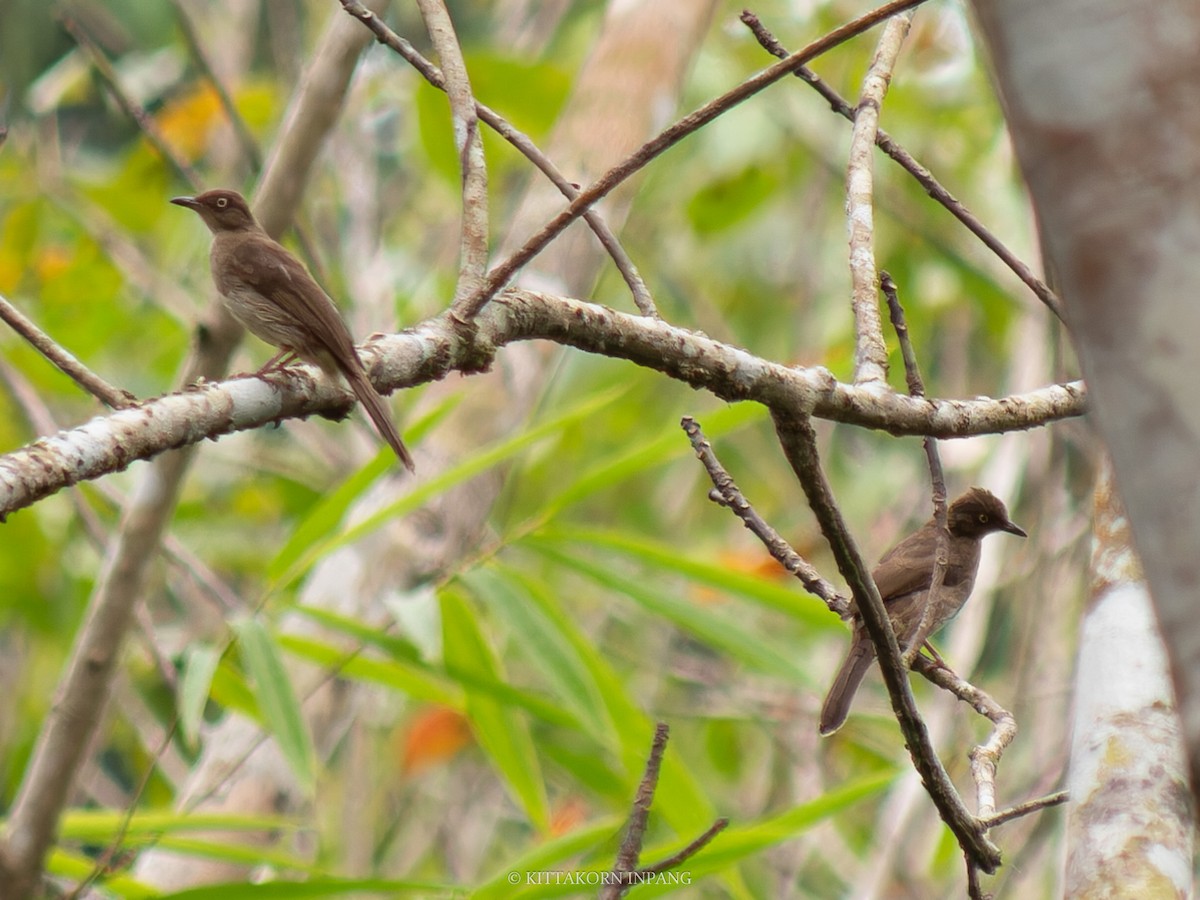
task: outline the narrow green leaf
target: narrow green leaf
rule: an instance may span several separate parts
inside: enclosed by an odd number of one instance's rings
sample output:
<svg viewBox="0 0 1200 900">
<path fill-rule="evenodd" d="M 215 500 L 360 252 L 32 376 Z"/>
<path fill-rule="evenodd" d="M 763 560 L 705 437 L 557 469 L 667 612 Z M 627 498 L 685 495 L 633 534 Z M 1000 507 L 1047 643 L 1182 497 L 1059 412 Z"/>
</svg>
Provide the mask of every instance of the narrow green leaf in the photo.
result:
<svg viewBox="0 0 1200 900">
<path fill-rule="evenodd" d="M 613 725 L 611 737 L 594 751 L 598 756 L 605 750 L 616 753 L 624 782 L 624 792 L 618 799 L 629 803 L 642 776 L 654 733 L 654 723 L 628 691 L 620 677 L 590 639 L 578 629 L 569 613 L 555 596 L 515 570 L 505 570 L 508 576 L 518 581 L 525 587 L 530 601 L 538 605 L 542 614 L 553 621 L 558 632 L 567 638 L 596 688 L 606 710 L 606 717 Z M 664 762 L 655 799 L 655 813 L 680 833 L 687 833 L 697 820 L 712 820 L 715 812 L 700 783 L 675 752 L 668 749 Z"/>
<path fill-rule="evenodd" d="M 342 647 L 320 640 L 292 634 L 280 636 L 279 645 L 287 652 L 327 668 L 336 668 L 341 677 L 383 686 L 419 700 L 461 710 L 464 703 L 463 693 L 452 684 L 448 684 L 445 676 L 423 662 L 381 660 L 355 653 L 349 653 Z"/>
<path fill-rule="evenodd" d="M 897 771 L 890 769 L 863 777 L 826 793 L 810 802 L 796 806 L 776 816 L 745 826 L 732 826 L 715 837 L 712 842 L 679 868 L 689 874 L 693 887 L 700 878 L 707 875 L 728 874 L 739 864 L 763 853 L 782 842 L 796 837 L 822 821 L 878 794 L 894 781 Z M 689 838 L 643 850 L 642 858 L 648 860 L 664 858 L 676 853 L 685 845 Z M 680 885 L 650 883 L 637 887 L 637 895 L 646 897 L 667 895 L 679 889 Z"/>
<path fill-rule="evenodd" d="M 541 672 L 544 680 L 556 694 L 564 699 L 595 739 L 603 741 L 605 735 L 611 734 L 612 724 L 605 714 L 603 701 L 595 684 L 568 637 L 556 627 L 556 623 L 541 610 L 519 583 L 502 576 L 498 566 L 467 572 L 461 580 L 479 597 L 484 608 L 495 609 L 500 619 L 506 622 L 513 636 Z"/>
<path fill-rule="evenodd" d="M 441 883 L 377 878 L 351 879 L 324 876 L 308 878 L 304 881 L 270 881 L 259 883 L 233 882 L 212 885 L 159 895 L 159 900 L 270 900 L 304 900 L 323 897 L 347 897 L 359 893 L 382 894 L 389 897 L 412 896 L 434 900 L 441 898 L 459 898 L 467 896 L 463 889 Z"/>
<path fill-rule="evenodd" d="M 181 734 L 189 746 L 196 746 L 200 728 L 213 680 L 221 655 L 217 648 L 206 644 L 189 645 L 185 652 L 178 687 L 178 711 Z"/>
<path fill-rule="evenodd" d="M 536 827 L 543 832 L 549 827 L 549 808 L 541 768 L 529 730 L 520 714 L 475 689 L 468 687 L 467 712 L 475 733 L 502 778 Z M 479 629 L 472 611 L 464 598 L 452 588 L 440 592 L 444 634 L 444 649 L 447 666 L 499 682 L 501 673 L 498 660 Z"/>
<path fill-rule="evenodd" d="M 575 406 L 552 419 L 534 426 L 519 434 L 479 451 L 426 481 L 416 483 L 407 494 L 339 534 L 332 534 L 314 542 L 287 566 L 271 564 L 272 590 L 281 589 L 303 575 L 316 561 L 337 548 L 351 543 L 372 532 L 391 519 L 407 514 L 449 489 L 471 479 L 514 456 L 530 445 L 558 432 L 571 423 L 594 415 L 601 409 L 613 403 L 629 390 L 626 386 L 619 387 L 589 396 Z"/>
<path fill-rule="evenodd" d="M 289 539 L 268 567 L 268 578 L 277 578 L 300 559 L 304 551 L 320 540 L 335 532 L 352 503 L 381 475 L 394 469 L 397 465 L 394 452 L 385 445 L 375 457 L 315 504 L 305 517 L 293 530 Z M 414 444 L 426 433 L 454 409 L 462 400 L 463 394 L 453 394 L 415 423 L 405 423 L 404 434 L 407 442 Z"/>
<path fill-rule="evenodd" d="M 831 615 L 824 603 L 794 587 L 783 585 L 769 579 L 731 570 L 726 566 L 688 557 L 677 548 L 641 535 L 596 529 L 561 527 L 551 527 L 540 531 L 526 539 L 531 542 L 574 543 L 615 551 L 633 560 L 651 567 L 675 572 L 697 583 L 715 590 L 737 595 L 766 608 L 782 612 L 808 627 L 832 632 L 844 629 L 837 618 Z"/>
<path fill-rule="evenodd" d="M 235 620 L 231 625 L 237 635 L 240 656 L 252 678 L 258 703 L 268 727 L 278 742 L 281 750 L 301 785 L 308 791 L 315 786 L 315 754 L 310 735 L 291 683 L 274 642 L 264 626 L 256 619 L 247 617 Z"/>
<path fill-rule="evenodd" d="M 290 832 L 299 828 L 297 821 L 281 816 L 270 816 L 224 813 L 189 813 L 172 810 L 159 812 L 138 812 L 126 822 L 126 813 L 122 810 L 75 809 L 65 812 L 60 821 L 59 833 L 62 840 L 92 843 L 108 842 L 123 830 L 127 837 L 143 839 L 160 837 L 165 834 L 196 831 L 257 831 Z"/>
<path fill-rule="evenodd" d="M 558 870 L 563 863 L 610 841 L 619 833 L 626 820 L 619 817 L 609 817 L 559 837 L 537 845 L 529 852 L 508 862 L 504 869 L 479 886 L 469 895 L 472 900 L 509 900 L 519 894 L 527 879 L 526 874 Z"/>
<path fill-rule="evenodd" d="M 559 492 L 545 501 L 543 515 L 545 520 L 551 519 L 563 509 L 593 493 L 610 487 L 649 469 L 692 453 L 690 445 L 677 421 L 659 429 L 659 434 L 650 436 L 622 455 L 604 459 L 564 485 Z M 711 439 L 730 433 L 765 418 L 767 413 L 763 407 L 752 403 L 739 403 L 704 413 L 705 434 Z M 573 474 L 569 469 L 565 474 Z"/>
<path fill-rule="evenodd" d="M 633 580 L 619 576 L 610 568 L 572 555 L 547 544 L 529 542 L 529 546 L 559 563 L 583 574 L 614 591 L 623 594 L 653 613 L 670 621 L 682 630 L 692 634 L 714 647 L 722 650 L 749 668 L 800 683 L 806 682 L 810 675 L 792 660 L 790 653 L 784 648 L 775 646 L 766 636 L 746 629 L 731 617 L 716 615 L 694 603 L 677 599 Z"/>
</svg>

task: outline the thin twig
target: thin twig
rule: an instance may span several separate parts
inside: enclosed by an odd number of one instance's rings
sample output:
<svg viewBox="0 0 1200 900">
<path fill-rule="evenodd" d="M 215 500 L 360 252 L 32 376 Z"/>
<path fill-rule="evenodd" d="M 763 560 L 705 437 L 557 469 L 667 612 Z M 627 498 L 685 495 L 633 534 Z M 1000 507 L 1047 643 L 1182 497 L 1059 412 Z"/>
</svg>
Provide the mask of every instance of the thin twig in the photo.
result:
<svg viewBox="0 0 1200 900">
<path fill-rule="evenodd" d="M 636 884 L 639 878 L 655 875 L 675 868 L 696 854 L 729 825 L 729 818 L 722 817 L 717 819 L 708 829 L 676 853 L 652 865 L 638 869 L 635 873 L 631 873 L 630 884 Z"/>
<path fill-rule="evenodd" d="M 937 447 L 936 439 L 927 435 L 922 439 L 930 475 L 937 537 L 934 560 L 935 564 L 920 619 L 915 630 L 909 635 L 902 636 L 905 640 L 905 663 L 910 666 L 928 637 L 934 610 L 938 609 L 948 563 L 947 496 L 943 469 Z M 889 311 L 889 316 L 900 346 L 910 397 L 924 397 L 925 390 L 895 282 L 885 270 L 880 275 L 880 287 L 885 296 Z"/>
<path fill-rule="evenodd" d="M 162 134 L 151 116 L 125 91 L 109 59 L 85 31 L 80 24 L 70 17 L 65 15 L 59 18 L 64 28 L 80 47 L 121 109 L 134 121 L 150 143 L 181 179 L 195 190 L 200 190 L 201 181 L 191 167 L 179 157 Z"/>
<path fill-rule="evenodd" d="M 136 397 L 130 392 L 114 387 L 89 369 L 72 354 L 58 344 L 24 315 L 4 297 L 0 295 L 0 318 L 48 360 L 52 364 L 78 384 L 84 391 L 94 396 L 112 409 L 123 409 L 135 406 L 138 402 Z"/>
<path fill-rule="evenodd" d="M 799 580 L 807 591 L 825 602 L 829 609 L 845 619 L 849 614 L 849 601 L 789 544 L 757 512 L 736 486 L 732 478 L 718 460 L 710 444 L 703 434 L 700 426 L 690 415 L 681 419 L 681 426 L 687 435 L 698 458 L 704 466 L 715 487 L 709 494 L 710 499 L 729 509 L 742 520 L 745 527 L 758 537 L 771 555 L 787 571 Z"/>
<path fill-rule="evenodd" d="M 636 795 L 629 821 L 611 873 L 614 877 L 606 881 L 598 896 L 600 900 L 618 900 L 631 887 L 637 885 L 658 874 L 676 867 L 697 853 L 728 825 L 728 819 L 722 818 L 715 821 L 709 828 L 680 851 L 650 866 L 637 869 L 637 863 L 644 841 L 648 817 L 657 785 L 663 757 L 669 735 L 669 727 L 660 721 L 656 726 L 653 742 Z"/>
<path fill-rule="evenodd" d="M 896 61 L 911 24 L 913 14 L 912 10 L 888 20 L 865 77 L 856 112 L 848 157 L 846 181 L 846 214 L 855 334 L 854 380 L 856 384 L 887 384 L 887 352 L 880 319 L 874 245 L 874 205 L 873 152 L 881 107 L 889 86 Z"/>
<path fill-rule="evenodd" d="M 460 268 L 451 315 L 456 315 L 463 302 L 477 291 L 485 275 L 488 256 L 488 218 L 487 173 L 478 121 L 477 107 L 472 91 L 466 66 L 450 14 L 442 0 L 416 0 L 434 48 L 439 56 L 452 116 L 455 143 L 459 158 L 462 184 L 462 216 L 460 234 Z"/>
<path fill-rule="evenodd" d="M 110 843 L 99 856 L 91 872 L 66 896 L 66 900 L 76 900 L 107 871 L 116 858 L 131 824 L 139 803 L 159 762 L 169 747 L 178 726 L 177 716 L 167 729 L 159 746 L 146 763 L 145 769 L 139 782 L 129 800 L 117 831 Z"/>
<path fill-rule="evenodd" d="M 807 416 L 773 408 L 772 414 L 781 444 L 836 559 L 840 572 L 849 585 L 866 629 L 877 650 L 879 665 L 899 724 L 914 765 L 942 819 L 951 830 L 963 851 L 986 872 L 994 872 L 1001 860 L 1000 852 L 988 838 L 980 822 L 968 811 L 935 752 L 926 727 L 916 707 L 898 642 L 877 588 L 837 506 L 820 465 L 814 432 Z"/>
<path fill-rule="evenodd" d="M 923 0 L 893 0 L 888 3 L 833 30 L 791 56 L 747 79 L 737 86 L 674 123 L 586 188 L 567 208 L 526 241 L 524 245 L 490 272 L 481 290 L 464 305 L 461 311 L 466 318 L 472 318 L 519 270 L 539 253 L 559 234 L 589 208 L 665 151 L 718 117 L 792 72 L 812 59 L 890 17 L 920 4 Z"/>
<path fill-rule="evenodd" d="M 644 838 L 650 810 L 657 785 L 663 756 L 669 736 L 669 728 L 666 723 L 659 722 L 656 726 L 651 749 L 635 797 L 627 828 L 619 849 L 613 869 L 614 874 L 629 873 L 636 870 Z"/>
<path fill-rule="evenodd" d="M 943 206 L 1002 261 L 1060 321 L 1065 321 L 1060 298 L 1022 261 L 922 165 L 881 128 L 876 132 L 875 144 L 915 179 L 931 198 Z M 802 67 L 793 73 L 814 88 L 830 105 L 833 110 L 851 122 L 855 120 L 855 111 L 846 100 L 809 68 Z M 790 54 L 752 12 L 744 11 L 740 18 L 750 29 L 762 47 L 773 55 L 782 59 Z"/>
<path fill-rule="evenodd" d="M 1069 792 L 1064 790 L 1039 798 L 1023 802 L 984 818 L 983 821 L 988 828 L 993 828 L 997 826 L 1040 810 L 1063 804 L 1069 801 Z"/>
<path fill-rule="evenodd" d="M 228 90 L 217 76 L 204 49 L 183 0 L 170 0 L 190 55 L 204 77 L 216 94 L 221 107 L 232 126 L 239 144 L 253 171 L 257 172 L 261 169 L 263 162 L 262 154 L 257 142 L 244 119 L 237 109 Z"/>
<path fill-rule="evenodd" d="M 567 179 L 528 136 L 516 129 L 501 116 L 482 103 L 476 102 L 476 111 L 480 119 L 535 165 L 570 202 L 579 196 L 579 188 Z M 340 0 L 345 11 L 362 22 L 375 36 L 378 42 L 393 50 L 406 61 L 433 86 L 444 91 L 447 85 L 441 71 L 422 55 L 407 41 L 395 33 L 378 17 L 356 0 Z M 631 291 L 635 304 L 643 314 L 657 317 L 658 313 L 651 294 L 635 265 L 598 211 L 591 208 L 582 216 L 609 255 Z"/>
</svg>

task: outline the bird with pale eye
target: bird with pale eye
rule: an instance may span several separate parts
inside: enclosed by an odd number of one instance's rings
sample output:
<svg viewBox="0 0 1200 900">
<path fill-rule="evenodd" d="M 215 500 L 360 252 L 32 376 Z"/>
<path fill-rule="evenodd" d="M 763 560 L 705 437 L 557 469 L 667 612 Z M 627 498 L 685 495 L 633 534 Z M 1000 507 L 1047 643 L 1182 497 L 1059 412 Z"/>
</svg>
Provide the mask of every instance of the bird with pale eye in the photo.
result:
<svg viewBox="0 0 1200 900">
<path fill-rule="evenodd" d="M 1004 503 L 989 491 L 973 486 L 948 507 L 946 531 L 947 562 L 942 587 L 936 598 L 937 606 L 929 613 L 926 637 L 933 635 L 960 611 L 972 591 L 979 565 L 982 539 L 988 534 L 1002 531 L 1026 538 L 1026 532 L 1011 521 Z M 883 556 L 872 575 L 902 649 L 913 641 L 920 626 L 935 569 L 938 543 L 938 526 L 934 518 Z M 854 630 L 851 645 L 822 707 L 819 728 L 821 735 L 831 735 L 845 723 L 857 688 L 876 657 L 875 648 L 862 623 L 856 605 L 851 603 Z"/>
<path fill-rule="evenodd" d="M 332 299 L 323 291 L 300 261 L 267 234 L 255 220 L 245 199 L 233 190 L 212 190 L 193 197 L 176 197 L 169 202 L 196 211 L 213 235 L 209 264 L 216 287 L 231 315 L 250 332 L 281 351 L 259 371 L 260 375 L 285 365 L 292 356 L 318 366 L 331 377 L 340 372 L 380 433 L 407 469 L 414 471 L 414 465 L 383 400 L 369 380 L 349 332 Z"/>
</svg>

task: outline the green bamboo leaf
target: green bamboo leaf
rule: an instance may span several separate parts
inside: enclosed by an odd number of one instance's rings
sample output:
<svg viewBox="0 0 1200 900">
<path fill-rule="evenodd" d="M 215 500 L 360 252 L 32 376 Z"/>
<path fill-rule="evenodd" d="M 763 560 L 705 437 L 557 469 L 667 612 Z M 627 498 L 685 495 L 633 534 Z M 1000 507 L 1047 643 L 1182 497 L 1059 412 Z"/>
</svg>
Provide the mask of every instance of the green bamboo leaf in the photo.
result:
<svg viewBox="0 0 1200 900">
<path fill-rule="evenodd" d="M 515 798 L 538 829 L 545 832 L 549 825 L 549 808 L 541 768 L 529 730 L 520 714 L 478 690 L 467 687 L 467 712 L 477 738 Z M 463 672 L 470 672 L 495 681 L 501 681 L 499 662 L 478 627 L 472 611 L 463 597 L 452 588 L 440 592 L 444 634 L 444 649 L 447 665 Z"/>
<path fill-rule="evenodd" d="M 606 719 L 614 725 L 611 734 L 592 754 L 600 759 L 604 751 L 615 753 L 621 767 L 622 784 L 607 792 L 619 802 L 628 802 L 642 775 L 656 725 L 627 690 L 622 679 L 590 639 L 578 629 L 569 613 L 552 593 L 517 571 L 502 568 L 506 575 L 520 582 L 527 592 L 528 598 L 567 640 L 587 671 L 587 677 L 594 684 L 606 710 Z M 700 783 L 677 754 L 669 751 L 664 760 L 655 801 L 655 810 L 670 826 L 684 834 L 698 820 L 711 820 L 716 814 Z M 547 749 L 547 753 L 593 784 L 599 792 L 606 793 L 607 780 L 605 771 L 585 771 L 586 763 L 571 766 L 562 748 Z"/>
<path fill-rule="evenodd" d="M 256 697 L 267 726 L 279 744 L 281 751 L 304 789 L 311 790 L 315 784 L 315 750 L 297 698 L 274 642 L 264 626 L 256 619 L 247 617 L 236 620 L 231 624 L 238 638 L 239 654 L 252 678 Z"/>
<path fill-rule="evenodd" d="M 196 644 L 188 647 L 184 655 L 178 687 L 178 710 L 180 730 L 184 740 L 189 746 L 196 747 L 201 724 L 215 673 L 222 654 L 212 645 Z"/>
<path fill-rule="evenodd" d="M 625 454 L 604 459 L 587 469 L 572 481 L 567 482 L 558 493 L 547 499 L 543 506 L 542 516 L 545 521 L 553 518 L 563 509 L 591 494 L 620 483 L 642 472 L 692 453 L 691 446 L 676 420 L 668 426 L 658 429 L 660 433 L 635 446 Z M 750 403 L 739 403 L 706 412 L 704 418 L 705 434 L 711 439 L 730 433 L 764 419 L 767 414 L 763 407 Z M 573 474 L 569 468 L 565 474 Z"/>
<path fill-rule="evenodd" d="M 670 621 L 682 630 L 694 635 L 714 647 L 722 650 L 749 668 L 799 683 L 808 682 L 810 675 L 793 661 L 787 649 L 775 646 L 773 641 L 764 635 L 748 630 L 731 617 L 717 615 L 692 602 L 677 599 L 634 580 L 619 576 L 608 567 L 579 558 L 548 544 L 530 541 L 528 545 L 548 558 L 589 577 L 613 591 L 625 595 L 653 613 Z"/>
<path fill-rule="evenodd" d="M 663 883 L 648 883 L 637 887 L 637 895 L 649 897 L 671 894 L 684 887 L 694 890 L 695 883 L 704 876 L 728 874 L 737 871 L 734 867 L 765 852 L 784 841 L 793 839 L 819 823 L 881 793 L 895 780 L 896 772 L 893 768 L 860 778 L 777 815 L 749 825 L 730 827 L 715 837 L 711 843 L 678 868 L 690 877 L 691 885 L 681 885 L 665 878 Z M 651 860 L 672 856 L 686 845 L 688 838 L 671 843 L 650 847 L 643 851 L 642 859 Z"/>
<path fill-rule="evenodd" d="M 258 722 L 263 722 L 263 716 L 253 692 L 244 675 L 231 661 L 230 656 L 227 654 L 220 659 L 211 681 L 209 694 L 212 700 L 224 707 L 238 712 Z"/>
<path fill-rule="evenodd" d="M 421 661 L 381 660 L 356 653 L 349 653 L 343 647 L 317 639 L 294 635 L 280 635 L 279 646 L 289 653 L 323 667 L 336 669 L 340 677 L 382 686 L 419 700 L 461 710 L 464 703 L 463 693 L 447 681 L 446 677 Z"/>
<path fill-rule="evenodd" d="M 552 544 L 573 543 L 619 552 L 626 557 L 653 568 L 674 572 L 714 590 L 739 596 L 766 608 L 782 612 L 809 628 L 832 632 L 845 630 L 838 619 L 830 614 L 824 603 L 794 587 L 783 585 L 769 579 L 732 570 L 727 566 L 688 557 L 675 547 L 638 534 L 597 529 L 562 527 L 550 527 L 539 531 L 525 539 L 530 542 L 545 541 Z"/>
<path fill-rule="evenodd" d="M 96 858 L 68 852 L 60 847 L 53 847 L 47 857 L 45 865 L 46 874 L 55 878 L 74 881 L 78 883 L 92 877 L 96 868 Z M 104 876 L 103 882 L 104 892 L 94 892 L 99 896 L 108 896 L 113 895 L 130 900 L 156 900 L 162 895 L 159 890 L 128 875 L 117 873 Z"/>
<path fill-rule="evenodd" d="M 600 821 L 575 830 L 565 835 L 536 845 L 534 849 L 508 863 L 490 879 L 477 887 L 469 894 L 470 900 L 508 900 L 519 895 L 527 879 L 526 873 L 533 873 L 560 870 L 564 863 L 610 842 L 617 835 L 624 824 L 624 818 L 608 817 Z"/>
<path fill-rule="evenodd" d="M 497 617 L 506 622 L 513 636 L 542 674 L 545 683 L 566 702 L 594 738 L 603 742 L 604 736 L 612 733 L 612 724 L 605 714 L 604 705 L 598 689 L 569 639 L 532 599 L 519 582 L 503 576 L 498 566 L 468 572 L 460 579 L 481 601 L 482 607 L 495 610 Z"/>
<path fill-rule="evenodd" d="M 381 448 L 374 458 L 314 504 L 305 517 L 293 530 L 291 536 L 268 567 L 268 577 L 276 578 L 299 560 L 305 551 L 320 540 L 336 532 L 351 504 L 367 490 L 380 476 L 396 468 L 395 454 L 386 446 Z M 418 421 L 404 424 L 404 437 L 409 444 L 415 446 L 423 436 L 458 406 L 464 395 L 452 394 Z"/>
<path fill-rule="evenodd" d="M 159 900 L 261 900 L 307 900 L 311 898 L 352 896 L 358 893 L 381 894 L 388 897 L 411 896 L 428 899 L 464 897 L 465 893 L 462 889 L 442 883 L 376 878 L 350 879 L 324 876 L 308 878 L 304 881 L 270 881 L 259 883 L 233 882 L 212 885 L 159 895 Z"/>
<path fill-rule="evenodd" d="M 336 549 L 351 543 L 374 531 L 388 521 L 417 509 L 429 500 L 507 460 L 534 443 L 559 432 L 573 422 L 589 417 L 615 402 L 629 390 L 625 385 L 589 396 L 575 406 L 552 419 L 534 426 L 523 432 L 479 451 L 426 481 L 417 482 L 408 493 L 341 533 L 328 535 L 310 545 L 287 566 L 275 563 L 270 567 L 273 591 L 281 589 L 300 577 L 319 559 Z"/>
<path fill-rule="evenodd" d="M 253 831 L 292 832 L 299 827 L 296 821 L 282 816 L 272 816 L 225 813 L 192 813 L 176 811 L 154 812 L 140 812 L 129 818 L 124 810 L 67 810 L 60 820 L 59 834 L 63 840 L 88 843 L 101 843 L 109 841 L 122 831 L 128 838 L 139 839 L 154 838 L 173 833 L 224 831 Z"/>
</svg>

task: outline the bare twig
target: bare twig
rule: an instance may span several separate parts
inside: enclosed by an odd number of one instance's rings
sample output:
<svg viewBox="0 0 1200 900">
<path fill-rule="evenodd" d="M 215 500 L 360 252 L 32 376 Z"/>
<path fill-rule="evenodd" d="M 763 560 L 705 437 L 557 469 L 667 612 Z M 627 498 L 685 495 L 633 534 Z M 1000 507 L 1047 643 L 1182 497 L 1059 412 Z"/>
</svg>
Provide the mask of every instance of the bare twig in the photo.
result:
<svg viewBox="0 0 1200 900">
<path fill-rule="evenodd" d="M 902 147 L 884 129 L 878 129 L 875 139 L 876 145 L 915 179 L 932 199 L 938 202 L 952 214 L 1011 270 L 1060 321 L 1065 321 L 1061 301 L 1052 289 L 1047 285 L 997 237 L 923 166 Z M 802 67 L 793 74 L 814 88 L 829 103 L 833 110 L 853 123 L 856 112 L 845 99 L 808 67 Z M 790 54 L 752 12 L 744 11 L 740 18 L 750 29 L 764 49 L 779 58 L 785 58 Z"/>
<path fill-rule="evenodd" d="M 788 544 L 757 512 L 736 486 L 732 478 L 718 460 L 710 444 L 704 436 L 698 423 L 691 416 L 684 416 L 681 425 L 688 437 L 698 458 L 704 466 L 715 486 L 709 495 L 710 499 L 728 508 L 743 521 L 744 526 L 759 538 L 773 558 L 777 560 L 784 569 L 797 578 L 808 592 L 823 600 L 830 610 L 842 617 L 849 615 L 849 601 L 809 563 Z"/>
<path fill-rule="evenodd" d="M 920 620 L 912 634 L 901 636 L 905 641 L 905 663 L 910 666 L 928 637 L 933 611 L 938 608 L 948 563 L 947 494 L 943 470 L 935 439 L 927 435 L 923 440 L 931 481 L 934 518 L 937 525 L 937 540 L 935 548 L 935 564 Z M 883 271 L 880 276 L 880 286 L 886 298 L 890 319 L 898 339 L 905 368 L 906 378 L 910 396 L 923 398 L 925 391 L 924 386 L 895 283 L 887 272 Z"/>
<path fill-rule="evenodd" d="M 637 869 L 637 861 L 643 845 L 647 823 L 669 734 L 668 726 L 661 722 L 656 725 L 654 738 L 626 830 L 611 873 L 613 877 L 605 882 L 598 896 L 602 900 L 618 900 L 631 887 L 643 882 L 649 878 L 676 867 L 697 853 L 728 825 L 728 819 L 719 818 L 703 833 L 678 852 L 650 866 Z"/>
<path fill-rule="evenodd" d="M 636 884 L 639 876 L 648 876 L 671 870 L 677 867 L 700 851 L 728 826 L 729 822 L 727 818 L 722 817 L 717 819 L 708 829 L 676 853 L 652 865 L 639 869 L 628 879 L 631 884 Z"/>
<path fill-rule="evenodd" d="M 900 49 L 911 25 L 913 11 L 908 11 L 889 20 L 883 31 L 864 81 L 856 111 L 848 158 L 846 182 L 846 216 L 852 291 L 851 298 L 855 324 L 855 347 L 854 380 L 856 384 L 876 383 L 885 387 L 887 382 L 887 353 L 880 320 L 874 246 L 874 201 L 873 152 L 880 111 Z"/>
<path fill-rule="evenodd" d="M 662 761 L 669 735 L 667 723 L 659 722 L 656 726 L 650 753 L 646 763 L 642 779 L 639 784 L 625 833 L 618 851 L 613 871 L 618 874 L 629 873 L 636 870 L 648 820 L 649 812 L 657 785 Z"/>
<path fill-rule="evenodd" d="M 984 821 L 988 828 L 993 828 L 999 825 L 1037 811 L 1066 803 L 1070 799 L 1068 791 L 1060 791 L 1047 796 L 1023 802 L 984 818 Z"/>
<path fill-rule="evenodd" d="M 134 121 L 150 143 L 164 160 L 182 180 L 196 190 L 200 188 L 200 179 L 187 163 L 180 158 L 161 133 L 150 115 L 133 100 L 121 84 L 112 65 L 104 53 L 76 21 L 68 16 L 62 16 L 59 21 L 83 51 L 121 109 Z"/>
<path fill-rule="evenodd" d="M 451 314 L 459 318 L 463 302 L 478 290 L 486 272 L 488 252 L 488 221 L 487 174 L 476 106 L 466 67 L 450 15 L 442 0 L 416 0 L 434 48 L 440 59 L 446 94 L 449 98 L 462 181 L 462 218 L 460 238 L 460 270 Z"/>
<path fill-rule="evenodd" d="M 569 206 L 534 235 L 517 251 L 490 272 L 481 290 L 463 306 L 462 312 L 469 317 L 507 284 L 514 274 L 539 253 L 559 234 L 589 208 L 662 153 L 713 120 L 792 72 L 812 59 L 890 17 L 920 4 L 924 0 L 893 0 L 888 3 L 828 33 L 786 59 L 747 79 L 739 85 L 677 121 L 586 188 Z"/>
<path fill-rule="evenodd" d="M 814 434 L 809 417 L 774 408 L 772 414 L 783 449 L 806 494 L 809 503 L 833 552 L 841 573 L 849 585 L 866 629 L 877 649 L 879 665 L 898 721 L 913 763 L 942 819 L 951 830 L 967 857 L 986 872 L 993 873 L 1000 863 L 1000 852 L 988 838 L 982 824 L 967 810 L 935 752 L 914 700 L 897 639 L 876 586 L 835 502 L 819 462 Z"/>
<path fill-rule="evenodd" d="M 72 354 L 57 343 L 25 316 L 4 297 L 0 296 L 0 318 L 56 367 L 79 385 L 82 389 L 113 409 L 124 409 L 136 405 L 137 399 L 132 393 L 112 386 L 89 369 Z"/>
<path fill-rule="evenodd" d="M 534 164 L 570 202 L 579 196 L 579 189 L 562 174 L 553 163 L 529 138 L 484 104 L 476 102 L 476 111 L 480 119 Z M 344 9 L 370 29 L 380 43 L 390 48 L 408 62 L 434 87 L 446 91 L 446 83 L 441 71 L 357 0 L 340 0 Z M 589 208 L 582 216 L 609 255 L 628 286 L 639 310 L 646 315 L 658 316 L 652 296 L 629 256 L 597 210 Z"/>
<path fill-rule="evenodd" d="M 190 14 L 182 0 L 170 0 L 190 55 L 215 93 L 226 116 L 233 128 L 242 151 L 254 172 L 259 172 L 263 162 L 261 150 L 244 119 L 238 111 L 229 92 L 217 76 L 201 43 Z"/>
</svg>

